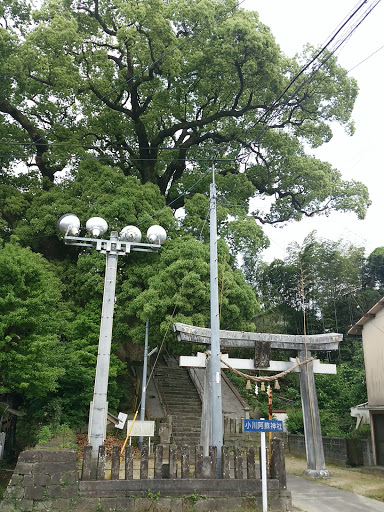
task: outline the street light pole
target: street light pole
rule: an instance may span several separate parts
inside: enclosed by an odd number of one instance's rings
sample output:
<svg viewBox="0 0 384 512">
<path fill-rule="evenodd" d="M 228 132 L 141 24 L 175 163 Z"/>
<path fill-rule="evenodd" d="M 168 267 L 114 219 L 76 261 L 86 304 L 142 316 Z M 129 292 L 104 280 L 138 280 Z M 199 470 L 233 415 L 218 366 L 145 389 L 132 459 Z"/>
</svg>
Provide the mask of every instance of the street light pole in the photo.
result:
<svg viewBox="0 0 384 512">
<path fill-rule="evenodd" d="M 93 458 L 97 458 L 98 448 L 105 441 L 108 405 L 107 398 L 112 333 L 116 282 L 117 267 L 118 255 L 113 251 L 108 251 L 106 255 L 106 263 L 104 287 L 98 350 L 93 399 L 91 406 L 89 422 L 89 430 L 88 434 L 89 442 L 92 446 Z M 113 231 L 110 236 L 111 248 L 117 240 L 117 232 Z"/>
<path fill-rule="evenodd" d="M 66 214 L 59 218 L 57 226 L 64 234 L 65 244 L 86 247 L 95 248 L 98 252 L 106 254 L 106 267 L 98 351 L 93 399 L 90 409 L 88 432 L 89 442 L 92 447 L 92 459 L 97 459 L 99 446 L 103 444 L 106 436 L 107 406 L 107 398 L 112 331 L 118 255 L 128 255 L 131 251 L 152 252 L 157 252 L 166 239 L 166 231 L 160 226 L 151 226 L 147 232 L 147 239 L 149 243 L 141 243 L 141 232 L 136 226 L 127 226 L 119 233 L 112 231 L 109 240 L 98 239 L 107 231 L 108 226 L 105 220 L 98 217 L 93 217 L 87 221 L 86 228 L 93 238 L 86 238 L 77 236 L 80 230 L 80 221 L 74 214 Z"/>
</svg>

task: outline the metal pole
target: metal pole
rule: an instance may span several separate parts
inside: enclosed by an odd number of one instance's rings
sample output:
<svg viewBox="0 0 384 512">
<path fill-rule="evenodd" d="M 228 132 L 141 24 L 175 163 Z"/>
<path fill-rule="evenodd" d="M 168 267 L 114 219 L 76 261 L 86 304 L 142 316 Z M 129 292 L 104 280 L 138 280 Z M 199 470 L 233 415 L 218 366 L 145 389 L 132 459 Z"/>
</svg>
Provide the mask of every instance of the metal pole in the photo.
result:
<svg viewBox="0 0 384 512">
<path fill-rule="evenodd" d="M 262 486 L 262 512 L 267 512 L 267 475 L 266 452 L 266 442 L 265 433 L 263 430 L 261 433 L 261 447 L 260 445 L 261 460 Z"/>
<path fill-rule="evenodd" d="M 146 395 L 147 375 L 147 371 L 148 349 L 149 322 L 147 319 L 146 324 L 145 338 L 144 357 L 143 365 L 142 382 L 141 407 L 140 412 L 140 421 L 144 421 L 145 417 L 145 409 Z M 143 436 L 139 436 L 139 440 L 138 445 L 139 449 L 141 450 L 143 443 Z"/>
<path fill-rule="evenodd" d="M 105 440 L 106 432 L 107 410 L 107 398 L 109 371 L 111 340 L 112 334 L 117 266 L 118 255 L 108 251 L 106 255 L 106 263 L 105 278 L 102 309 L 98 351 L 95 381 L 93 399 L 93 405 L 90 410 L 89 427 L 90 425 L 89 441 L 92 446 L 92 458 L 96 459 L 98 455 L 98 450 Z M 112 243 L 117 240 L 117 232 L 111 232 L 110 239 Z"/>
<path fill-rule="evenodd" d="M 222 405 L 221 382 L 220 343 L 219 332 L 220 328 L 219 315 L 218 274 L 217 243 L 217 226 L 216 203 L 215 169 L 213 165 L 212 178 L 212 183 L 210 186 L 210 291 L 211 313 L 211 385 L 212 397 L 211 401 L 212 435 L 212 446 L 217 446 L 217 466 L 218 478 L 221 478 L 222 473 L 221 462 L 221 457 L 223 442 Z"/>
</svg>

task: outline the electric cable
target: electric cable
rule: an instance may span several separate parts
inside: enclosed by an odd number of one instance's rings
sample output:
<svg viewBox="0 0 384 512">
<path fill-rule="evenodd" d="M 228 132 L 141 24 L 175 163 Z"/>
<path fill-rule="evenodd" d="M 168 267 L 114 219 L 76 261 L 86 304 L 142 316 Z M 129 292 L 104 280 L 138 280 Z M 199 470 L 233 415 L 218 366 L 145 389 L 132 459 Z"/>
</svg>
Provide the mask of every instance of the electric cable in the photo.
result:
<svg viewBox="0 0 384 512">
<path fill-rule="evenodd" d="M 302 68 L 290 82 L 270 107 L 256 122 L 256 124 L 262 121 L 262 120 L 268 113 L 279 101 L 300 76 L 325 50 L 329 45 L 344 28 L 349 21 L 353 18 L 366 2 L 364 1 L 358 5 L 358 6 L 346 20 L 342 24 L 340 28 L 332 35 L 328 41 L 307 64 L 305 64 Z M 364 18 L 360 20 L 344 38 L 337 48 L 332 50 L 333 53 L 353 32 L 380 1 L 381 0 L 376 0 L 376 3 L 366 11 Z M 307 83 L 310 83 L 308 78 L 304 83 L 300 85 L 288 99 L 279 107 L 280 109 L 284 108 L 297 92 Z M 277 117 L 278 113 L 276 110 L 268 121 L 261 134 L 257 137 L 255 142 L 257 142 L 265 131 L 273 118 Z M 243 2 L 239 2 L 235 7 L 218 17 L 212 22 L 201 29 L 200 32 L 226 14 L 241 4 Z M 200 33 L 198 32 L 180 44 L 182 45 Z M 148 66 L 144 70 L 148 69 L 156 63 L 159 59 Z M 181 46 L 179 45 L 168 52 L 170 53 Z M 314 75 L 318 70 L 319 68 L 312 73 L 312 81 Z M 106 94 L 106 96 L 112 93 L 115 89 Z M 323 61 L 319 66 L 323 65 L 327 61 Z M 34 145 L 35 144 L 29 144 L 27 148 Z M 179 150 L 181 148 L 171 148 Z M 330 58 L 329 54 L 326 60 Z M 136 75 L 130 79 L 131 81 Z M 134 161 L 137 159 L 132 159 L 130 160 Z M 240 134 L 237 138 L 241 136 Z M 228 148 L 229 143 L 227 145 Z"/>
<path fill-rule="evenodd" d="M 330 39 L 326 45 L 312 58 L 310 62 L 305 65 L 297 74 L 274 102 L 270 108 L 262 115 L 256 123 L 259 123 L 278 102 L 287 91 L 299 77 L 311 64 L 316 58 L 324 52 L 326 48 L 336 36 L 360 9 L 365 2 L 363 2 L 349 17 Z M 216 18 L 210 23 L 205 26 L 180 44 L 171 49 L 170 51 L 144 68 L 144 71 L 148 70 L 163 58 L 182 46 L 218 20 L 239 6 L 244 0 L 237 3 L 234 7 L 230 9 Z M 90 106 L 92 107 L 104 98 L 110 95 L 117 89 L 123 86 L 123 84 L 121 84 L 113 89 L 103 97 L 97 100 Z M 124 82 L 124 85 L 138 76 L 141 72 L 135 75 L 128 80 Z M 37 140 L 27 146 L 27 148 L 35 145 L 39 141 Z M 46 137 L 52 130 L 44 135 L 41 137 Z M 286 106 L 288 99 L 287 101 L 281 106 Z M 376 5 L 381 0 L 377 0 Z M 275 111 L 275 118 L 277 114 Z M 58 125 L 62 127 L 62 124 Z M 57 126 L 54 130 L 58 128 Z"/>
<path fill-rule="evenodd" d="M 279 101 L 305 70 L 320 56 L 346 25 L 356 14 L 362 7 L 366 1 L 364 1 L 359 5 L 341 26 L 332 36 L 324 46 L 317 53 L 291 80 L 289 84 L 285 88 L 272 105 L 276 105 Z M 279 106 L 280 110 L 285 107 L 288 103 L 293 97 L 305 84 L 310 83 L 310 80 L 313 80 L 314 75 L 326 61 L 331 57 L 331 52 L 315 71 L 313 71 L 311 77 L 307 78 L 304 83 L 299 85 L 299 88 L 296 88 L 294 92 L 287 98 L 283 104 Z M 366 11 L 365 15 L 346 36 L 342 40 L 338 45 L 336 49 L 339 48 L 342 43 L 345 42 L 346 38 L 350 37 L 353 32 L 357 28 L 373 9 L 381 0 L 376 0 L 376 3 L 370 9 Z M 204 27 L 198 32 L 194 34 L 189 38 L 180 44 L 184 44 L 196 35 L 202 31 L 223 16 L 235 8 L 243 2 L 239 2 L 236 6 L 222 15 L 221 15 L 212 22 Z M 179 199 L 190 190 L 206 176 L 204 174 L 199 180 L 186 191 L 182 193 L 168 205 L 165 208 L 171 205 Z M 258 142 L 263 134 L 269 127 L 268 123 L 275 117 L 278 115 L 278 112 L 274 112 L 274 117 L 271 116 L 264 128 L 258 137 L 257 137 L 255 142 Z M 256 122 L 256 124 L 259 123 L 272 107 L 270 107 Z M 154 214 L 146 220 L 154 217 L 159 212 L 164 210 L 164 208 Z M 148 69 L 156 63 L 159 59 L 149 65 L 146 69 Z M 168 54 L 181 46 L 179 45 L 172 49 Z M 29 144 L 27 148 L 32 146 L 35 144 Z M 208 149 L 206 148 L 201 148 L 202 151 Z M 175 149 L 179 150 L 179 148 L 170 148 Z M 130 79 L 131 81 L 136 75 Z M 110 95 L 115 89 L 109 93 Z M 209 150 L 213 150 L 213 148 L 209 148 Z M 236 138 L 238 139 L 241 135 Z M 228 142 L 227 148 L 229 144 Z M 208 170 L 206 174 L 208 174 Z"/>
<path fill-rule="evenodd" d="M 384 45 L 383 45 L 380 47 L 372 53 L 357 64 L 348 70 L 347 73 L 348 74 L 352 71 L 356 69 L 359 66 L 364 63 L 384 48 Z"/>
</svg>

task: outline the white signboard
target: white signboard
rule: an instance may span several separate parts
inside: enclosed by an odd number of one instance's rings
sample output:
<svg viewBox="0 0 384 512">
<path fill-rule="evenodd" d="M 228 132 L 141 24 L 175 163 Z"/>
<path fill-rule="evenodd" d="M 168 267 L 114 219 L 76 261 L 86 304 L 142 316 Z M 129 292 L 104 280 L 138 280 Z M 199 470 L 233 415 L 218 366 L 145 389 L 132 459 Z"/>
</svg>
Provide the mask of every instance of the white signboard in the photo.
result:
<svg viewBox="0 0 384 512">
<path fill-rule="evenodd" d="M 154 436 L 155 428 L 155 421 L 144 421 L 136 420 L 133 425 L 132 430 L 130 431 L 132 424 L 133 420 L 127 420 L 127 433 L 130 432 L 130 437 L 140 437 L 138 436 L 149 437 Z"/>
<path fill-rule="evenodd" d="M 118 415 L 118 417 L 119 423 L 115 425 L 116 428 L 123 429 L 128 416 L 127 414 L 120 412 Z"/>
</svg>

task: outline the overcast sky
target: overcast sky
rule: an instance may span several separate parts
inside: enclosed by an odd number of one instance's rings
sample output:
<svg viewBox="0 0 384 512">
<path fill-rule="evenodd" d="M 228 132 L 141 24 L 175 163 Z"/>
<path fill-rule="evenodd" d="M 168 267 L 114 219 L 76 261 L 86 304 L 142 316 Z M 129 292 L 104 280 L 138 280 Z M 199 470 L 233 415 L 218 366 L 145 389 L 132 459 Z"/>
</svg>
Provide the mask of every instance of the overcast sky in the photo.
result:
<svg viewBox="0 0 384 512">
<path fill-rule="evenodd" d="M 300 243 L 313 230 L 317 230 L 319 236 L 335 240 L 341 239 L 366 247 L 367 255 L 377 247 L 384 246 L 384 223 L 380 222 L 383 213 L 384 195 L 383 149 L 384 145 L 383 135 L 384 103 L 382 98 L 384 79 L 384 48 L 351 71 L 350 75 L 357 79 L 360 90 L 355 106 L 353 116 L 356 126 L 356 133 L 351 137 L 345 134 L 342 128 L 336 126 L 333 139 L 318 149 L 310 152 L 317 157 L 328 162 L 341 171 L 344 179 L 361 181 L 367 185 L 372 203 L 365 220 L 359 221 L 355 215 L 335 213 L 327 217 L 319 217 L 289 224 L 282 228 L 266 226 L 265 231 L 271 241 L 271 246 L 264 254 L 264 259 L 269 262 L 274 258 L 284 258 L 287 245 L 294 240 Z M 306 42 L 318 47 L 326 42 L 329 37 L 361 2 L 353 0 L 323 0 L 319 2 L 308 0 L 245 0 L 240 7 L 258 11 L 262 22 L 269 26 L 278 44 L 286 55 L 293 56 L 301 51 Z M 339 62 L 345 69 L 349 70 L 378 50 L 384 45 L 384 2 L 380 2 L 358 28 L 343 48 L 337 53 Z M 368 0 L 368 6 L 373 4 L 373 0 Z"/>
</svg>

